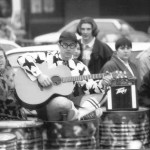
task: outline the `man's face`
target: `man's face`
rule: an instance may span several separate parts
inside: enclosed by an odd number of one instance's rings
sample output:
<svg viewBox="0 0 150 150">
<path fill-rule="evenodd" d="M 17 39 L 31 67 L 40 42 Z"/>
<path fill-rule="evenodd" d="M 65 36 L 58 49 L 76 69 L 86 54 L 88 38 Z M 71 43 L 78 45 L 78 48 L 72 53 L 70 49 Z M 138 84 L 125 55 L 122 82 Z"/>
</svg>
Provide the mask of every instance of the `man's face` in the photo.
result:
<svg viewBox="0 0 150 150">
<path fill-rule="evenodd" d="M 81 32 L 80 30 L 81 34 L 81 35 L 83 39 L 83 40 L 88 41 L 89 41 L 93 38 L 92 31 L 92 25 L 88 23 L 83 23 L 81 26 Z"/>
<path fill-rule="evenodd" d="M 70 60 L 68 59 L 72 58 L 73 55 L 77 45 L 77 43 L 73 41 L 69 40 L 64 40 L 66 41 L 61 41 L 59 45 L 60 49 L 60 53 L 63 60 Z"/>
</svg>

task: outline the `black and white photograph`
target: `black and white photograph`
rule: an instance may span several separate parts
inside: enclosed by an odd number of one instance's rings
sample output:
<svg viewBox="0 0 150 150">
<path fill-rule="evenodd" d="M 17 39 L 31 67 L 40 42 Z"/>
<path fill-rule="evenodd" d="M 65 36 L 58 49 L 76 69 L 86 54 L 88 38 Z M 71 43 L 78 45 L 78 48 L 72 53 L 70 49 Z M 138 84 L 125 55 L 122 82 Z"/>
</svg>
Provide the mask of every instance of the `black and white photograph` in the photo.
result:
<svg viewBox="0 0 150 150">
<path fill-rule="evenodd" d="M 0 150 L 84 150 L 88 149 L 92 150 L 119 149 L 150 149 L 150 9 L 150 0 L 0 0 Z"/>
</svg>

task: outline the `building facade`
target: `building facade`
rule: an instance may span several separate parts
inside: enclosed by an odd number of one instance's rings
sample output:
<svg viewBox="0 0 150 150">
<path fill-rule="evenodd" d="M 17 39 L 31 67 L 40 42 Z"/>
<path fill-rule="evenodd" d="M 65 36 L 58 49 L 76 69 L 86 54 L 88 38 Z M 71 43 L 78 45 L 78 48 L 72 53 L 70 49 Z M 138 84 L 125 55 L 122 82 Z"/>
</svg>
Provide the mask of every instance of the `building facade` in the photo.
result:
<svg viewBox="0 0 150 150">
<path fill-rule="evenodd" d="M 129 23 L 136 29 L 141 30 L 147 32 L 147 30 L 150 25 L 150 10 L 149 12 L 150 1 L 148 0 L 7 0 L 8 1 L 12 1 L 13 8 L 14 11 L 16 7 L 20 8 L 20 17 L 23 21 L 27 36 L 27 37 L 32 38 L 38 35 L 56 31 L 67 23 L 75 19 L 81 18 L 85 16 L 90 16 L 94 18 L 118 18 L 123 19 Z M 0 1 L 4 1 L 5 0 L 0 0 Z M 17 2 L 18 1 L 18 6 L 16 2 Z M 14 2 L 15 4 L 14 6 L 13 4 Z"/>
</svg>

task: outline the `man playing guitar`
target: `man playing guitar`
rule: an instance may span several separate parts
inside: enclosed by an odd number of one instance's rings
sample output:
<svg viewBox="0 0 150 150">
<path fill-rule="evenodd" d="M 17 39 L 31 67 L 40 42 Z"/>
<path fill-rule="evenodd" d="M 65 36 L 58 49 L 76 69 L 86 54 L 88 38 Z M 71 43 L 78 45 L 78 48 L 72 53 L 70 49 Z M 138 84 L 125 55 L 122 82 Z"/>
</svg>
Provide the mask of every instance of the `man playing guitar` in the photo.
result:
<svg viewBox="0 0 150 150">
<path fill-rule="evenodd" d="M 78 120 L 88 113 L 95 110 L 101 106 L 101 102 L 102 98 L 106 91 L 112 79 L 112 75 L 108 74 L 105 76 L 96 76 L 93 81 L 93 77 L 89 77 L 90 73 L 86 65 L 81 62 L 77 60 L 73 59 L 73 54 L 76 48 L 77 44 L 77 39 L 76 34 L 64 31 L 60 36 L 58 46 L 59 44 L 60 51 L 41 53 L 31 54 L 33 53 L 27 53 L 23 55 L 18 58 L 18 62 L 21 67 L 26 73 L 31 82 L 39 81 L 35 84 L 39 84 L 40 88 L 39 92 L 32 92 L 36 87 L 29 90 L 29 94 L 25 93 L 25 87 L 21 90 L 21 87 L 16 85 L 20 95 L 25 95 L 22 99 L 24 98 L 28 100 L 28 102 L 25 101 L 23 102 L 32 106 L 35 102 L 39 107 L 36 109 L 40 119 L 44 120 L 53 121 L 57 121 L 61 120 L 61 113 L 65 113 L 67 115 L 66 118 L 68 120 Z M 64 78 L 65 83 L 63 85 L 60 77 L 55 75 L 56 73 L 64 76 L 67 74 L 64 69 L 61 68 L 60 71 L 57 71 L 57 67 L 62 67 L 64 66 L 69 68 L 70 76 L 69 78 Z M 55 76 L 51 77 L 42 71 L 38 65 L 45 63 L 46 61 L 47 66 L 46 70 L 50 70 L 49 72 Z M 38 105 L 38 97 L 40 101 L 41 99 L 45 96 L 46 92 L 50 94 L 49 98 L 44 101 L 41 100 Z M 44 92 L 43 97 L 39 98 L 40 96 L 35 95 Z M 25 97 L 32 95 L 36 97 L 31 99 Z M 68 88 L 66 87 L 67 81 L 73 85 L 69 85 Z M 18 84 L 17 82 L 23 82 L 20 80 L 18 81 L 16 80 L 16 84 Z M 78 76 L 82 76 L 82 79 L 78 78 Z M 51 91 L 55 91 L 52 96 Z M 27 91 L 30 87 L 28 84 Z M 72 81 L 72 76 L 74 78 Z M 60 87 L 60 89 L 56 88 Z M 23 92 L 20 94 L 19 92 Z M 66 91 L 66 95 L 64 94 Z"/>
</svg>

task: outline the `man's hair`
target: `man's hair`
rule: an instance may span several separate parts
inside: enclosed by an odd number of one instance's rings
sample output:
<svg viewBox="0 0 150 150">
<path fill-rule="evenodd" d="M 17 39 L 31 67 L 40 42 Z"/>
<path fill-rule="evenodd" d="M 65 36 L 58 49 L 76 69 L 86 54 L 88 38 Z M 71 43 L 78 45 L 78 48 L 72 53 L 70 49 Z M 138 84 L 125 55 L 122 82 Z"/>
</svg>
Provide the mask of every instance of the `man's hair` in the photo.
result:
<svg viewBox="0 0 150 150">
<path fill-rule="evenodd" d="M 120 46 L 128 46 L 132 48 L 132 42 L 128 39 L 124 37 L 120 38 L 116 41 L 115 46 L 116 51 Z"/>
<path fill-rule="evenodd" d="M 86 23 L 91 24 L 92 28 L 92 34 L 95 38 L 96 37 L 99 31 L 96 23 L 93 19 L 94 18 L 89 17 L 85 17 L 81 19 L 77 27 L 77 31 L 76 31 L 80 36 L 81 34 L 81 28 L 82 24 Z"/>
<path fill-rule="evenodd" d="M 59 43 L 65 40 L 70 40 L 76 43 L 77 43 L 77 38 L 76 34 L 71 32 L 65 31 L 63 31 L 60 36 L 59 39 Z"/>
</svg>

